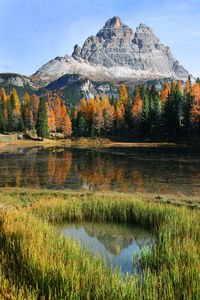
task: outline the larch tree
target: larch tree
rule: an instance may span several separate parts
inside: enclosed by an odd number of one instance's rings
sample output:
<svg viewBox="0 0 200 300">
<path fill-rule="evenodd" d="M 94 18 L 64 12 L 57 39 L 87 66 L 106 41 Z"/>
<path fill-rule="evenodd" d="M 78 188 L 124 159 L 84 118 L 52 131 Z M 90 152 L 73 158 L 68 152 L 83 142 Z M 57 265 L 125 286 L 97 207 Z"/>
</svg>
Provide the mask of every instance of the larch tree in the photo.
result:
<svg viewBox="0 0 200 300">
<path fill-rule="evenodd" d="M 128 95 L 127 90 L 124 84 L 125 83 L 122 83 L 119 91 L 119 97 L 118 101 L 123 103 L 126 104 L 128 99 Z"/>
<path fill-rule="evenodd" d="M 180 80 L 179 79 L 177 85 L 178 87 L 180 92 L 182 93 L 183 91 L 182 85 Z"/>
<path fill-rule="evenodd" d="M 192 87 L 191 91 L 191 95 L 193 99 L 191 106 L 190 113 L 190 121 L 193 125 L 195 127 L 199 127 L 200 125 L 200 84 L 199 84 L 195 82 Z"/>
<path fill-rule="evenodd" d="M 15 88 L 13 88 L 12 94 L 14 98 L 14 107 L 16 110 L 16 112 L 19 116 L 20 114 L 20 103 L 19 98 L 17 92 Z"/>
<path fill-rule="evenodd" d="M 86 119 L 87 109 L 87 104 L 85 98 L 83 98 L 80 108 L 81 115 Z"/>
<path fill-rule="evenodd" d="M 66 106 L 63 104 L 61 107 L 61 119 L 63 120 L 67 112 Z"/>
<path fill-rule="evenodd" d="M 102 99 L 101 106 L 103 110 L 104 121 L 104 125 L 105 131 L 106 133 L 111 131 L 111 129 L 112 129 L 115 117 L 115 109 L 113 105 L 111 105 L 105 94 Z"/>
<path fill-rule="evenodd" d="M 94 126 L 98 133 L 99 137 L 100 137 L 101 130 L 104 126 L 104 119 L 102 110 L 100 106 L 100 104 L 98 108 L 96 108 L 95 113 L 93 117 Z"/>
<path fill-rule="evenodd" d="M 37 114 L 39 106 L 39 103 L 40 101 L 37 95 L 36 94 L 32 94 L 30 98 L 30 108 L 33 114 L 33 118 L 36 124 L 37 120 Z"/>
<path fill-rule="evenodd" d="M 59 97 L 57 97 L 53 108 L 54 114 L 55 115 L 56 129 L 57 131 L 61 130 L 62 122 L 62 110 L 61 101 Z"/>
<path fill-rule="evenodd" d="M 56 125 L 54 112 L 52 109 L 49 114 L 48 121 L 49 128 L 50 132 L 55 132 L 56 130 Z"/>
<path fill-rule="evenodd" d="M 140 121 L 142 110 L 143 103 L 139 93 L 138 90 L 134 101 L 134 103 L 132 109 L 132 114 L 135 121 L 138 122 Z"/>
<path fill-rule="evenodd" d="M 167 81 L 166 81 L 163 87 L 160 97 L 162 105 L 163 106 L 164 106 L 166 101 L 167 101 L 168 94 L 170 94 L 171 90 L 169 85 Z"/>
<path fill-rule="evenodd" d="M 0 95 L 0 102 L 7 102 L 7 98 L 6 93 L 4 87 L 2 87 Z"/>
<path fill-rule="evenodd" d="M 72 132 L 72 125 L 68 114 L 66 113 L 62 121 L 62 129 L 63 133 L 67 136 L 71 136 Z"/>
<path fill-rule="evenodd" d="M 30 98 L 27 92 L 26 92 L 24 97 L 24 101 L 23 102 L 25 106 L 30 106 Z"/>
<path fill-rule="evenodd" d="M 94 111 L 94 102 L 92 98 L 90 98 L 90 100 L 87 106 L 86 115 L 86 121 L 88 121 L 92 119 L 92 115 Z"/>
</svg>

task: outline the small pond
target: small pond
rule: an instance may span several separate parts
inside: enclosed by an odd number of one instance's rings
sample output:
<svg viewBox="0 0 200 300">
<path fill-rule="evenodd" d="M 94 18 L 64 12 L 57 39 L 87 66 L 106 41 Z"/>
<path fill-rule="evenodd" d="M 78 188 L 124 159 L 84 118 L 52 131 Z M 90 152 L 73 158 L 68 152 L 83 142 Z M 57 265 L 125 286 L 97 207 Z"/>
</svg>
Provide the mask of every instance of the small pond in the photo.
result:
<svg viewBox="0 0 200 300">
<path fill-rule="evenodd" d="M 151 249 L 153 243 L 154 237 L 152 232 L 136 227 L 125 225 L 114 224 L 106 223 L 81 222 L 75 223 L 63 224 L 58 227 L 59 233 L 64 235 L 73 239 L 81 242 L 82 246 L 85 244 L 92 251 L 94 255 L 101 254 L 103 260 L 106 259 L 106 263 L 114 269 L 121 269 L 122 274 L 133 274 L 134 270 L 133 263 L 133 254 L 138 254 L 140 259 L 141 249 L 145 247 Z M 136 271 L 141 267 L 138 264 Z"/>
</svg>

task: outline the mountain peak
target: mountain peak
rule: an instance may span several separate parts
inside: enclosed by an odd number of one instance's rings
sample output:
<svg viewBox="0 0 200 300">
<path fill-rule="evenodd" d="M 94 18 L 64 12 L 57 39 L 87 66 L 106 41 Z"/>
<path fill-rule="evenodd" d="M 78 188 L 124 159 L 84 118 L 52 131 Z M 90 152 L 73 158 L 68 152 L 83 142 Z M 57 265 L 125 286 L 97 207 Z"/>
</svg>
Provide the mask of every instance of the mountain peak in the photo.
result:
<svg viewBox="0 0 200 300">
<path fill-rule="evenodd" d="M 112 27 L 116 29 L 120 28 L 123 24 L 121 20 L 118 16 L 114 16 L 113 18 L 107 19 L 109 20 L 105 23 L 105 27 Z"/>
<path fill-rule="evenodd" d="M 139 23 L 141 24 L 136 28 L 141 29 L 148 30 L 152 30 L 152 29 L 143 23 Z"/>
<path fill-rule="evenodd" d="M 134 33 L 130 27 L 124 24 L 118 16 L 114 16 L 113 18 L 108 19 L 103 27 L 99 30 L 97 34 L 91 36 L 86 39 L 82 47 L 75 45 L 73 55 L 69 58 L 68 56 L 58 60 L 53 60 L 51 64 L 47 64 L 40 69 L 37 73 L 49 73 L 51 77 L 55 73 L 63 76 L 67 72 L 71 74 L 77 73 L 97 79 L 103 76 L 107 73 L 110 79 L 117 78 L 137 78 L 145 76 L 149 78 L 169 77 L 177 79 L 186 79 L 189 74 L 174 58 L 170 49 L 170 48 L 162 44 L 151 28 L 141 22 Z"/>
</svg>

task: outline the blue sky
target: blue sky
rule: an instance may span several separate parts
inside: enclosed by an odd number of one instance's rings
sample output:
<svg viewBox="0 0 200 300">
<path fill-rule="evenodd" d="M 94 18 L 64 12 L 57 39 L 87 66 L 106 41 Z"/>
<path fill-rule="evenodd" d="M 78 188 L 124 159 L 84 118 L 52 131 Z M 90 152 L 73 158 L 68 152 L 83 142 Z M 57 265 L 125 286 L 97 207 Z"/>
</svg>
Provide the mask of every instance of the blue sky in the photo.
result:
<svg viewBox="0 0 200 300">
<path fill-rule="evenodd" d="M 152 28 L 154 32 L 163 43 L 171 47 L 174 57 L 179 60 L 184 67 L 195 76 L 200 76 L 200 0 L 159 0 L 137 0 L 82 0 L 0 0 L 0 72 L 13 72 L 27 75 L 31 75 L 40 67 L 54 57 L 72 53 L 74 45 L 78 43 L 80 47 L 88 36 L 96 34 L 99 29 L 104 25 L 108 18 L 115 16 L 119 16 L 125 24 L 135 30 L 139 23 L 143 23 Z"/>
</svg>

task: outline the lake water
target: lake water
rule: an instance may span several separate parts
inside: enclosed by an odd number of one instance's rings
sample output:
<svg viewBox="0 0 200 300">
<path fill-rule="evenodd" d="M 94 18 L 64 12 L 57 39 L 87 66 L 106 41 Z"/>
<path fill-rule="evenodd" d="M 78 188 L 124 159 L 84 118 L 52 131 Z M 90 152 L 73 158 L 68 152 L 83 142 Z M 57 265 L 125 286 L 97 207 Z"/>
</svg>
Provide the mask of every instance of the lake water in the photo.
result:
<svg viewBox="0 0 200 300">
<path fill-rule="evenodd" d="M 85 244 L 88 248 L 92 250 L 94 255 L 101 254 L 104 261 L 105 257 L 107 265 L 112 265 L 112 269 L 121 269 L 122 274 L 133 274 L 136 267 L 136 272 L 139 272 L 140 266 L 132 263 L 134 253 L 137 253 L 140 260 L 141 249 L 145 248 L 149 250 L 151 249 L 153 242 L 153 237 L 152 233 L 143 229 L 124 225 L 104 223 L 83 222 L 81 223 L 64 224 L 59 226 L 59 233 L 78 241 L 80 241 L 82 246 Z"/>
<path fill-rule="evenodd" d="M 106 191 L 131 192 L 184 195 L 195 196 L 200 196 L 200 152 L 194 149 L 168 148 L 125 148 L 99 149 L 55 148 L 42 149 L 42 147 L 24 148 L 18 148 L 9 146 L 6 151 L 0 153 L 0 187 L 25 187 L 34 188 L 63 189 L 67 188 L 74 189 L 80 189 L 94 191 Z"/>
</svg>

